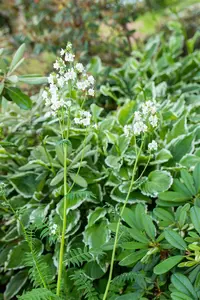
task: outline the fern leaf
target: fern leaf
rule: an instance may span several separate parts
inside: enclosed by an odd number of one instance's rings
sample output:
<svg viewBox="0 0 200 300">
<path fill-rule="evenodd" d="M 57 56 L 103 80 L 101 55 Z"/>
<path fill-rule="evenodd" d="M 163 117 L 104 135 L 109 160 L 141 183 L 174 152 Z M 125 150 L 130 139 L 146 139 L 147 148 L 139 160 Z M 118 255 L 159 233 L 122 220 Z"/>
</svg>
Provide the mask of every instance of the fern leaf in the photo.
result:
<svg viewBox="0 0 200 300">
<path fill-rule="evenodd" d="M 135 272 L 131 271 L 132 272 L 123 273 L 118 276 L 117 275 L 114 279 L 113 277 L 112 284 L 116 284 L 119 285 L 123 284 L 128 281 L 132 282 L 135 281 L 135 278 L 137 275 Z"/>
<path fill-rule="evenodd" d="M 92 260 L 93 258 L 92 254 L 88 251 L 84 250 L 80 248 L 76 248 L 78 249 L 74 249 L 70 250 L 69 254 L 67 255 L 69 256 L 66 261 L 66 262 L 69 267 L 71 263 L 74 267 L 76 266 L 80 267 L 84 262 L 88 262 Z"/>
<path fill-rule="evenodd" d="M 41 287 L 41 286 L 50 288 L 50 286 L 53 282 L 53 275 L 51 267 L 50 267 L 44 259 L 44 256 L 37 252 L 37 250 L 32 250 L 32 252 L 28 253 L 26 253 L 24 260 L 24 262 L 25 266 L 30 267 L 29 274 L 30 281 L 31 281 L 34 287 Z"/>
<path fill-rule="evenodd" d="M 51 299 L 60 300 L 61 298 L 57 296 L 47 289 L 43 288 L 37 288 L 39 289 L 34 289 L 31 291 L 26 293 L 26 294 L 19 296 L 18 297 L 19 300 L 49 300 Z"/>
<path fill-rule="evenodd" d="M 78 290 L 82 291 L 82 297 L 83 295 L 85 299 L 92 300 L 99 300 L 98 294 L 94 287 L 93 288 L 93 283 L 91 279 L 83 272 L 85 271 L 80 270 L 75 272 L 74 273 L 74 274 L 70 276 L 74 282 L 74 284 L 77 288 Z"/>
</svg>

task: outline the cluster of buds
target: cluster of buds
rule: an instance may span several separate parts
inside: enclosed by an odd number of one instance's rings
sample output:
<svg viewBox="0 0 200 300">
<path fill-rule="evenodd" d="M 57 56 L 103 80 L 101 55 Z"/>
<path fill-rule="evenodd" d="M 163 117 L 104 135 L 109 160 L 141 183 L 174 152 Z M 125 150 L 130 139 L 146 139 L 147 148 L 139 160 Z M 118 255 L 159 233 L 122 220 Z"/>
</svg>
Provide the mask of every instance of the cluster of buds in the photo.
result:
<svg viewBox="0 0 200 300">
<path fill-rule="evenodd" d="M 82 63 L 75 62 L 75 56 L 72 51 L 72 47 L 71 43 L 67 43 L 66 49 L 61 49 L 60 53 L 61 57 L 57 58 L 57 59 L 53 66 L 56 72 L 51 73 L 49 77 L 48 76 L 49 88 L 44 91 L 42 96 L 45 101 L 46 106 L 50 107 L 50 114 L 55 116 L 61 108 L 68 109 L 71 105 L 71 100 L 66 98 L 66 89 L 71 90 L 72 88 L 77 90 L 78 92 L 88 96 L 94 96 L 94 85 L 95 81 L 93 76 L 87 74 L 85 69 Z"/>
</svg>

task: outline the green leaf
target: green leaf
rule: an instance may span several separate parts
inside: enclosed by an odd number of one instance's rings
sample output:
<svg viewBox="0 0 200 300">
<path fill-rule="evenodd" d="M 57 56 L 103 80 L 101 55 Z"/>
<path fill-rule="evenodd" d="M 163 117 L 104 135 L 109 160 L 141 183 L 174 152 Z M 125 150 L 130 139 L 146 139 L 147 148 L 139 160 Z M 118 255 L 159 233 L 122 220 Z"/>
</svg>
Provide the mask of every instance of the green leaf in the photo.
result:
<svg viewBox="0 0 200 300">
<path fill-rule="evenodd" d="M 128 255 L 122 259 L 119 263 L 120 266 L 129 266 L 134 264 L 139 260 L 147 253 L 148 249 L 146 250 L 140 250 L 136 252 L 134 252 Z"/>
<path fill-rule="evenodd" d="M 105 162 L 107 165 L 108 166 L 111 168 L 119 170 L 118 169 L 120 168 L 121 164 L 120 162 L 121 158 L 120 157 L 112 156 L 114 155 L 110 155 L 106 157 Z"/>
<path fill-rule="evenodd" d="M 54 186 L 61 182 L 62 181 L 64 177 L 63 170 L 60 171 L 62 172 L 58 172 L 56 176 L 51 180 L 50 185 L 50 186 Z"/>
<path fill-rule="evenodd" d="M 191 208 L 190 211 L 190 216 L 195 229 L 196 229 L 199 234 L 200 234 L 200 207 L 195 206 Z"/>
<path fill-rule="evenodd" d="M 165 149 L 162 149 L 161 151 L 156 154 L 155 161 L 153 161 L 149 164 L 153 165 L 157 164 L 161 164 L 168 161 L 173 157 L 169 150 Z"/>
<path fill-rule="evenodd" d="M 169 151 L 171 152 L 173 156 L 173 159 L 175 162 L 179 162 L 183 156 L 189 153 L 193 150 L 194 146 L 194 137 L 195 139 L 194 132 L 187 135 L 185 135 L 178 137 L 178 138 L 171 141 L 168 147 Z"/>
<path fill-rule="evenodd" d="M 21 92 L 21 90 L 15 87 L 6 87 L 6 90 L 9 96 L 12 100 L 14 102 L 21 108 L 25 110 L 31 109 L 32 105 L 32 101 L 31 100 L 28 96 Z"/>
<path fill-rule="evenodd" d="M 4 293 L 5 300 L 7 300 L 11 299 L 16 295 L 17 295 L 26 282 L 28 278 L 28 272 L 25 270 L 23 270 L 12 276 L 9 282 L 6 286 L 6 289 Z"/>
<path fill-rule="evenodd" d="M 159 193 L 159 199 L 166 201 L 173 202 L 171 203 L 176 202 L 187 202 L 185 201 L 190 200 L 190 196 L 182 194 L 182 193 L 175 192 L 171 191 L 166 191 L 168 192 Z"/>
<path fill-rule="evenodd" d="M 48 82 L 47 77 L 43 77 L 40 75 L 36 75 L 32 74 L 30 75 L 24 75 L 18 76 L 18 80 L 21 82 L 23 82 L 29 84 L 35 85 L 40 84 L 46 84 Z"/>
<path fill-rule="evenodd" d="M 95 210 L 90 212 L 87 218 L 88 218 L 88 225 L 89 227 L 96 223 L 98 220 L 102 218 L 106 215 L 107 211 L 106 209 L 101 207 L 97 207 Z"/>
<path fill-rule="evenodd" d="M 191 283 L 187 277 L 180 273 L 176 273 L 171 276 L 171 280 L 175 288 L 179 291 L 186 294 L 187 295 L 193 299 L 198 299 L 197 295 Z"/>
<path fill-rule="evenodd" d="M 125 243 L 121 243 L 120 246 L 124 249 L 132 250 L 143 249 L 147 249 L 148 247 L 148 243 L 144 244 L 145 243 L 133 242 L 123 242 Z"/>
<path fill-rule="evenodd" d="M 152 197 L 157 197 L 158 193 L 164 192 L 164 191 L 168 190 L 171 185 L 173 180 L 169 172 L 156 170 L 154 171 L 152 171 L 148 176 L 148 180 L 141 185 L 140 187 L 141 191 L 144 195 L 148 195 Z"/>
<path fill-rule="evenodd" d="M 131 101 L 127 103 L 122 107 L 121 107 L 118 113 L 118 117 L 119 123 L 123 126 L 127 124 L 132 117 L 133 119 L 133 114 L 135 107 L 135 101 Z"/>
<path fill-rule="evenodd" d="M 84 270 L 88 276 L 94 280 L 94 279 L 98 279 L 102 277 L 104 274 L 103 270 L 102 269 L 96 261 L 90 261 L 89 263 L 88 261 L 84 267 Z"/>
<path fill-rule="evenodd" d="M 78 174 L 73 173 L 69 173 L 69 175 L 73 181 L 74 182 L 78 185 L 85 188 L 87 187 L 87 182 L 83 177 Z"/>
<path fill-rule="evenodd" d="M 96 249 L 101 249 L 101 248 L 105 243 L 109 241 L 110 235 L 110 233 L 108 229 L 108 221 L 106 220 L 102 220 L 102 221 L 91 226 L 87 228 L 86 229 L 83 234 L 84 238 L 84 242 L 86 246 L 87 244 L 91 250 L 91 248 Z"/>
<path fill-rule="evenodd" d="M 92 105 L 90 106 L 94 120 L 97 121 L 100 115 L 103 110 L 104 109 L 100 107 L 93 103 L 94 104 L 90 104 Z"/>
<path fill-rule="evenodd" d="M 171 295 L 172 300 L 193 300 L 193 298 L 189 297 L 186 295 L 180 292 L 173 292 Z"/>
<path fill-rule="evenodd" d="M 184 183 L 189 191 L 190 191 L 191 194 L 194 195 L 196 194 L 196 189 L 195 191 L 194 182 L 192 176 L 185 170 L 181 170 L 181 177 L 184 182 Z"/>
<path fill-rule="evenodd" d="M 175 231 L 171 229 L 166 229 L 164 232 L 165 238 L 172 246 L 176 248 L 181 250 L 185 250 L 187 249 L 187 245 L 181 236 Z"/>
<path fill-rule="evenodd" d="M 139 217 L 139 221 L 140 219 L 142 229 L 144 229 L 148 237 L 152 240 L 154 240 L 156 235 L 156 229 L 154 225 L 150 216 L 146 214 L 145 208 L 143 204 L 137 204 L 136 208 L 136 212 L 137 220 Z"/>
<path fill-rule="evenodd" d="M 200 157 L 196 155 L 192 154 L 187 154 L 180 160 L 180 164 L 188 168 L 188 169 L 194 167 L 196 167 L 194 166 L 198 163 L 200 163 Z"/>
<path fill-rule="evenodd" d="M 166 259 L 154 267 L 154 273 L 158 275 L 160 275 L 166 273 L 179 263 L 184 257 L 185 256 L 178 255 L 177 256 L 173 256 Z"/>
<path fill-rule="evenodd" d="M 166 210 L 162 208 L 158 208 L 158 207 L 154 209 L 154 213 L 158 219 L 159 218 L 167 222 L 169 222 L 169 224 L 171 224 L 175 221 L 174 220 L 173 214 Z"/>
<path fill-rule="evenodd" d="M 37 174 L 31 172 L 21 173 L 20 172 L 15 175 L 14 175 L 9 178 L 11 183 L 17 192 L 21 194 L 23 197 L 27 198 L 32 197 L 34 193 L 38 190 L 38 187 L 40 183 L 41 182 L 36 179 L 38 179 Z"/>
<path fill-rule="evenodd" d="M 26 241 L 22 241 L 17 245 L 13 247 L 9 254 L 8 260 L 7 269 L 17 269 L 25 266 L 25 262 L 24 257 L 25 259 L 25 253 L 30 252 L 30 249 Z M 36 241 L 35 244 L 38 250 L 38 252 L 42 252 L 43 248 L 42 242 L 39 240 L 34 240 Z"/>
<path fill-rule="evenodd" d="M 172 129 L 169 133 L 167 137 L 167 143 L 183 134 L 186 134 L 187 132 L 186 120 L 186 116 L 185 115 L 177 121 L 174 125 Z"/>
<path fill-rule="evenodd" d="M 16 67 L 20 61 L 21 61 L 25 51 L 26 46 L 24 45 L 26 44 L 22 44 L 18 49 L 14 55 L 9 68 L 9 73 L 13 72 Z"/>
<path fill-rule="evenodd" d="M 197 194 L 198 193 L 200 192 L 200 163 L 198 163 L 195 167 L 193 173 L 193 177 L 196 190 Z"/>
<path fill-rule="evenodd" d="M 4 88 L 4 83 L 2 83 L 4 82 L 0 83 L 0 95 L 1 95 Z"/>
<path fill-rule="evenodd" d="M 133 238 L 137 241 L 145 244 L 150 242 L 149 240 L 143 232 L 139 230 L 135 227 L 132 226 L 132 228 L 127 228 L 127 230 Z"/>
</svg>

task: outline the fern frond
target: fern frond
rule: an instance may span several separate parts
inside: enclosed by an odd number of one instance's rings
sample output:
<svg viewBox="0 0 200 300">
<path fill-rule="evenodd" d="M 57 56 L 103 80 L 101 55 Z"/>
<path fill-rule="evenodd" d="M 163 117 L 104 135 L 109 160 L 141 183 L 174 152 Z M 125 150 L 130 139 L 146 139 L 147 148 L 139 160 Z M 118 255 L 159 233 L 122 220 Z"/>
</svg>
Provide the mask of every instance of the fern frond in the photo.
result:
<svg viewBox="0 0 200 300">
<path fill-rule="evenodd" d="M 86 298 L 84 299 L 93 300 L 99 300 L 98 294 L 93 285 L 91 278 L 90 278 L 85 274 L 83 270 L 79 270 L 79 271 L 74 272 L 74 274 L 70 276 L 74 282 L 74 284 L 77 288 L 78 290 L 82 291 L 82 295 Z"/>
<path fill-rule="evenodd" d="M 60 300 L 61 298 L 57 296 L 47 289 L 43 288 L 37 288 L 39 289 L 34 289 L 31 291 L 26 293 L 26 294 L 19 296 L 18 297 L 19 300 L 48 300 L 52 299 L 56 300 Z"/>
<path fill-rule="evenodd" d="M 50 267 L 44 259 L 44 258 L 40 253 L 38 256 L 38 252 L 34 250 L 30 253 L 26 253 L 24 260 L 24 262 L 25 266 L 30 267 L 29 274 L 30 281 L 31 281 L 34 287 L 40 287 L 46 285 L 49 289 L 50 285 L 53 283 L 53 279 L 54 273 L 53 275 L 52 270 Z"/>
<path fill-rule="evenodd" d="M 131 271 L 132 272 L 123 273 L 118 276 L 117 276 L 114 278 L 113 279 L 111 284 L 113 284 L 122 285 L 128 281 L 132 282 L 135 281 L 135 278 L 137 275 L 135 272 Z"/>
<path fill-rule="evenodd" d="M 76 266 L 80 267 L 84 262 L 88 262 L 92 260 L 93 258 L 92 254 L 88 251 L 85 249 L 78 248 L 76 249 L 71 249 L 68 254 L 68 256 L 66 260 L 67 266 L 68 264 L 69 268 L 71 263 L 74 267 Z"/>
</svg>

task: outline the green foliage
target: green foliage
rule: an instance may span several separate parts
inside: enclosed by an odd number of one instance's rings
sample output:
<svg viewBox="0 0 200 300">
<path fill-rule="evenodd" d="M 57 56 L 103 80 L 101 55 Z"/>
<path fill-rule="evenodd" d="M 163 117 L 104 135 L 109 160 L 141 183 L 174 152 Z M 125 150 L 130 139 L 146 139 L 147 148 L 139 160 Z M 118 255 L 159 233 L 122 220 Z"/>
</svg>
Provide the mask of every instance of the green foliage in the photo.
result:
<svg viewBox="0 0 200 300">
<path fill-rule="evenodd" d="M 60 298 L 47 289 L 42 288 L 38 288 L 26 293 L 27 294 L 18 297 L 18 299 L 23 300 L 43 300 L 56 299 L 60 299 Z"/>
<path fill-rule="evenodd" d="M 188 55 L 183 52 L 184 36 L 176 27 L 168 41 L 160 35 L 148 41 L 140 53 L 135 52 L 120 66 L 105 73 L 107 85 L 100 88 L 93 103 L 86 99 L 85 104 L 91 111 L 94 126 L 87 129 L 72 124 L 68 138 L 60 138 L 59 119 L 49 117 L 40 93 L 32 97 L 32 109 L 24 111 L 13 101 L 4 100 L 4 105 L 0 115 L 1 132 L 0 151 L 0 181 L 5 184 L 1 191 L 0 215 L 1 219 L 0 233 L 1 239 L 0 265 L 5 276 L 0 278 L 2 285 L 6 286 L 4 295 L 7 300 L 19 294 L 19 299 L 59 299 L 55 294 L 60 243 L 63 226 L 63 215 L 67 217 L 67 224 L 64 233 L 64 257 L 60 299 L 102 299 L 105 290 L 110 264 L 110 260 L 119 221 L 120 226 L 114 261 L 113 277 L 107 298 L 112 300 L 121 299 L 200 299 L 199 281 L 200 261 L 200 225 L 199 221 L 200 207 L 200 175 L 199 122 L 200 118 L 199 89 L 200 56 L 199 51 L 191 51 Z M 134 114 L 144 102 L 153 99 L 157 103 L 159 122 L 158 129 L 150 128 L 140 153 L 141 138 L 137 136 L 127 136 L 124 132 L 124 126 L 132 124 Z M 68 193 L 64 193 L 63 172 L 65 158 L 68 172 L 66 183 Z M 93 59 L 89 67 L 99 72 L 100 59 Z M 148 145 L 153 139 L 158 143 L 158 149 L 153 152 L 149 152 Z M 117 110 L 104 109 L 105 103 L 117 105 Z M 138 162 L 134 171 L 135 183 L 131 185 L 134 163 L 138 155 Z M 130 196 L 120 218 L 119 217 L 131 186 Z M 71 96 L 72 101 L 79 99 L 74 91 Z M 68 155 L 64 156 L 63 145 L 67 145 Z M 19 63 L 21 58 L 14 57 L 12 64 Z M 67 199 L 66 212 L 64 208 L 64 199 Z"/>
<path fill-rule="evenodd" d="M 85 299 L 92 300 L 97 300 L 99 299 L 98 295 L 93 286 L 91 279 L 81 270 L 78 271 L 77 271 L 72 275 L 71 276 L 74 282 L 74 284 L 77 288 L 77 290 L 81 292 L 82 296 L 86 297 L 85 298 Z"/>
<path fill-rule="evenodd" d="M 22 44 L 18 49 L 14 55 L 10 65 L 3 55 L 4 53 L 3 48 L 0 54 L 0 80 L 1 78 L 0 85 L 0 103 L 5 105 L 5 100 L 12 101 L 18 105 L 21 108 L 25 110 L 31 109 L 32 105 L 32 102 L 29 96 L 25 94 L 16 86 L 22 82 L 30 84 L 39 84 L 46 83 L 47 81 L 46 77 L 42 77 L 38 75 L 28 75 L 28 79 L 26 75 L 20 76 L 13 74 L 16 70 L 22 64 L 24 60 L 25 44 Z"/>
</svg>

